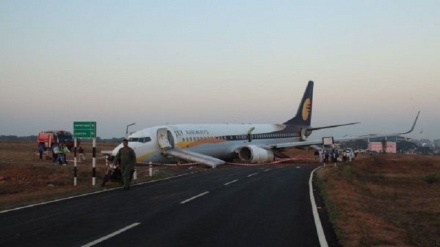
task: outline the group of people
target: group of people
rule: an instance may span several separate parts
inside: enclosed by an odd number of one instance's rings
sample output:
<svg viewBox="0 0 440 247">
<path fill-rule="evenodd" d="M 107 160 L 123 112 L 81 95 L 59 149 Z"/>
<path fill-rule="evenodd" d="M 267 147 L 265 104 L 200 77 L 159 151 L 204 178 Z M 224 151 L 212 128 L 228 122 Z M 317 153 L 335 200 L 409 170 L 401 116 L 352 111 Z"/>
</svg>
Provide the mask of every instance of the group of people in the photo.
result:
<svg viewBox="0 0 440 247">
<path fill-rule="evenodd" d="M 67 153 L 70 153 L 70 151 L 67 146 L 66 147 L 64 143 L 59 143 L 61 144 L 56 144 L 52 146 L 52 154 L 53 160 L 52 160 L 54 165 L 57 165 L 57 163 L 60 165 L 67 165 L 67 161 L 66 157 Z"/>
<path fill-rule="evenodd" d="M 123 139 L 123 148 L 120 148 L 114 160 L 113 166 L 108 170 L 104 176 L 102 186 L 104 186 L 107 181 L 115 179 L 115 180 L 122 181 L 124 190 L 129 190 L 131 181 L 133 177 L 133 173 L 135 168 L 136 159 L 136 155 L 133 149 L 128 146 L 128 139 Z M 71 151 L 62 143 L 53 145 L 51 150 L 53 159 L 52 160 L 54 165 L 67 165 L 67 161 L 66 156 Z M 84 151 L 80 145 L 78 149 L 80 163 L 85 160 L 85 155 Z M 40 143 L 38 149 L 40 156 L 41 160 L 45 149 L 44 143 Z"/>
<path fill-rule="evenodd" d="M 52 155 L 52 161 L 56 166 L 57 162 L 60 165 L 67 165 L 67 161 L 66 157 L 67 153 L 71 153 L 68 147 L 63 143 L 59 143 L 57 144 L 52 145 L 51 149 Z M 41 160 L 43 159 L 43 154 L 46 149 L 45 145 L 44 143 L 40 143 L 38 147 L 39 157 L 40 161 Z M 85 161 L 85 153 L 82 147 L 80 145 L 78 148 L 79 158 L 79 162 Z"/>
<path fill-rule="evenodd" d="M 337 163 L 339 157 L 339 153 L 337 149 L 333 148 L 330 152 L 328 150 L 324 149 L 325 150 L 319 149 L 321 150 L 315 150 L 314 154 L 315 156 L 315 160 L 319 160 L 320 163 L 329 163 L 330 159 L 332 163 Z"/>
<path fill-rule="evenodd" d="M 333 163 L 337 163 L 339 158 L 339 152 L 340 151 L 335 148 L 334 148 L 329 152 L 328 150 L 324 149 L 315 150 L 314 154 L 315 156 L 315 160 L 319 161 L 321 163 L 329 163 L 329 161 Z M 342 153 L 342 161 L 345 162 L 350 162 L 355 158 L 356 154 L 355 152 L 354 154 L 351 148 L 346 148 Z"/>
</svg>

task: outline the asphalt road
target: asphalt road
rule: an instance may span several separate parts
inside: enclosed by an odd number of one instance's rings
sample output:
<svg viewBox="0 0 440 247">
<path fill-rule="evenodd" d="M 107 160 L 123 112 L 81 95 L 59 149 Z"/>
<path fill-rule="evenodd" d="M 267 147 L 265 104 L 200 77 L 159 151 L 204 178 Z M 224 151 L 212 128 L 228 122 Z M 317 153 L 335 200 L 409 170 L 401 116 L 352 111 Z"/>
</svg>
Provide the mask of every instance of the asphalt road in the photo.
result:
<svg viewBox="0 0 440 247">
<path fill-rule="evenodd" d="M 309 195 L 308 181 L 311 171 L 317 166 L 278 165 L 261 167 L 229 167 L 196 172 L 172 179 L 135 186 L 129 191 L 115 190 L 23 209 L 0 214 L 0 246 L 174 246 L 319 246 Z"/>
</svg>

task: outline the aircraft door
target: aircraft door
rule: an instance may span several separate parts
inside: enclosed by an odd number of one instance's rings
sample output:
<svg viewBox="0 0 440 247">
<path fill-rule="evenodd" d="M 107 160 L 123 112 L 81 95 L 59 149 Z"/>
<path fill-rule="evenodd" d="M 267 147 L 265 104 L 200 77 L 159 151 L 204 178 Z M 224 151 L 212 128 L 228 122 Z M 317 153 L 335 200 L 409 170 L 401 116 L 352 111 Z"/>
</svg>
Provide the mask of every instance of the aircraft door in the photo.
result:
<svg viewBox="0 0 440 247">
<path fill-rule="evenodd" d="M 165 128 L 161 128 L 157 130 L 157 133 L 158 143 L 161 149 L 166 149 L 164 150 L 170 149 L 174 147 L 174 138 L 171 132 Z"/>
</svg>

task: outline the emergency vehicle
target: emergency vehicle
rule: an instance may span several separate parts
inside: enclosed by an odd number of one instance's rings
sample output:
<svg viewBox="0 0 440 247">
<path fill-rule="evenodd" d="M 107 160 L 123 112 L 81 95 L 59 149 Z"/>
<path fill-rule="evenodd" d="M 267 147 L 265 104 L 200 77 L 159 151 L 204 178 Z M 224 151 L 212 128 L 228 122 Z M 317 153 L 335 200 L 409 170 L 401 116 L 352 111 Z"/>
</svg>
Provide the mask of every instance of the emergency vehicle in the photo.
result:
<svg viewBox="0 0 440 247">
<path fill-rule="evenodd" d="M 43 131 L 38 134 L 37 139 L 37 145 L 41 145 L 39 144 L 43 142 L 45 149 L 51 148 L 54 144 L 55 145 L 59 143 L 64 143 L 66 147 L 68 147 L 70 151 L 74 146 L 74 139 L 72 133 L 67 131 L 61 130 L 51 130 L 47 131 Z"/>
</svg>

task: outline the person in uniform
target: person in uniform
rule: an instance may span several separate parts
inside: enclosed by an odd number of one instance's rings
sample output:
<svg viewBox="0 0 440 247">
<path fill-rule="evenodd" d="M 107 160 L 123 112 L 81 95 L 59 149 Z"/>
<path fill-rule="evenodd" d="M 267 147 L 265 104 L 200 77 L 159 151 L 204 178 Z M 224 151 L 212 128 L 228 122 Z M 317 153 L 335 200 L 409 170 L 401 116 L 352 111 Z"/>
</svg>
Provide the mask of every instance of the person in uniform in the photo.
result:
<svg viewBox="0 0 440 247">
<path fill-rule="evenodd" d="M 121 168 L 124 191 L 130 189 L 131 176 L 133 169 L 134 171 L 136 160 L 136 155 L 133 149 L 128 146 L 128 140 L 124 138 L 123 143 L 123 147 L 119 149 L 119 150 L 115 158 L 114 163 L 117 166 L 119 162 L 120 168 Z"/>
</svg>

